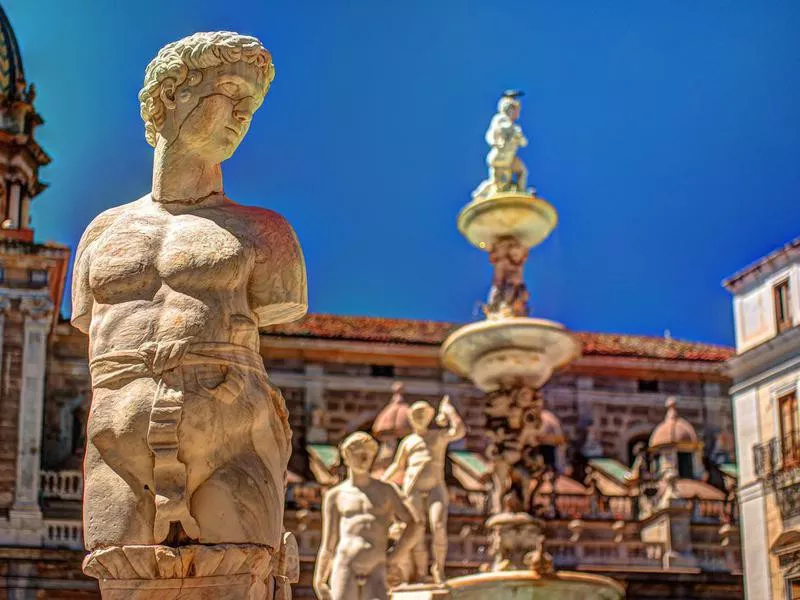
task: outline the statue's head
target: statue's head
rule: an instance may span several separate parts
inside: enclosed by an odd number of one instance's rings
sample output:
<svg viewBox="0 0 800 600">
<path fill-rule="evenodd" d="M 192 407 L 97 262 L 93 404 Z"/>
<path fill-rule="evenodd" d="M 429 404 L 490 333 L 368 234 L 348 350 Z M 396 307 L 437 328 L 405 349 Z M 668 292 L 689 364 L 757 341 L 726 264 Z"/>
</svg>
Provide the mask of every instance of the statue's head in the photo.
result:
<svg viewBox="0 0 800 600">
<path fill-rule="evenodd" d="M 145 123 L 145 137 L 154 148 L 161 142 L 218 163 L 223 161 L 232 155 L 247 132 L 253 115 L 263 101 L 274 75 L 274 68 L 270 54 L 256 38 L 229 32 L 201 32 L 164 46 L 146 68 L 143 88 L 139 94 L 141 116 Z"/>
<path fill-rule="evenodd" d="M 357 473 L 362 473 L 369 472 L 377 454 L 379 447 L 378 442 L 370 435 L 365 432 L 359 431 L 348 436 L 340 445 L 340 454 L 345 465 L 353 471 Z"/>
<path fill-rule="evenodd" d="M 422 401 L 417 401 L 411 405 L 408 415 L 408 418 L 415 432 L 423 431 L 427 430 L 435 414 L 435 410 L 428 402 Z"/>
<path fill-rule="evenodd" d="M 517 96 L 509 96 L 505 95 L 498 100 L 497 112 L 504 114 L 513 121 L 515 121 L 519 118 L 521 109 L 521 102 L 519 101 Z"/>
</svg>

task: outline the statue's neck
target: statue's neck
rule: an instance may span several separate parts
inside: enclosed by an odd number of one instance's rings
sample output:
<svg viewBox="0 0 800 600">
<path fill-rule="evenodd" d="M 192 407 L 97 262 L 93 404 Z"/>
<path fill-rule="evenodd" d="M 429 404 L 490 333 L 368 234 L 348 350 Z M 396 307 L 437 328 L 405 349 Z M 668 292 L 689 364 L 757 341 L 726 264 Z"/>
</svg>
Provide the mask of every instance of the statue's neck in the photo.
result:
<svg viewBox="0 0 800 600">
<path fill-rule="evenodd" d="M 152 199 L 157 202 L 170 203 L 193 204 L 215 195 L 221 195 L 223 191 L 222 175 L 220 164 L 213 164 L 193 154 L 168 146 L 163 138 L 160 138 L 156 146 L 154 158 L 152 193 Z"/>
<path fill-rule="evenodd" d="M 357 487 L 362 488 L 369 484 L 371 477 L 370 472 L 355 472 L 350 468 L 349 477 L 353 485 Z"/>
</svg>

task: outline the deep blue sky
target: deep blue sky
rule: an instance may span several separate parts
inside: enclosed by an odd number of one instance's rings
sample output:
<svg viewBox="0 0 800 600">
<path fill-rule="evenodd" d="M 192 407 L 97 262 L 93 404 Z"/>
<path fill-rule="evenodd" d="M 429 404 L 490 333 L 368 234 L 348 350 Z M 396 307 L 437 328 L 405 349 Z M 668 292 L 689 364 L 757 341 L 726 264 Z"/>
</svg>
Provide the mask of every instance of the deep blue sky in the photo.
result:
<svg viewBox="0 0 800 600">
<path fill-rule="evenodd" d="M 38 239 L 76 244 L 85 225 L 102 209 L 132 200 L 150 191 L 151 149 L 145 142 L 136 98 L 147 62 L 163 44 L 198 30 L 230 29 L 259 36 L 273 54 L 278 75 L 241 148 L 224 167 L 226 192 L 235 200 L 276 209 L 288 218 L 300 237 L 308 263 L 311 310 L 318 312 L 467 321 L 489 285 L 490 270 L 485 254 L 470 246 L 456 231 L 455 216 L 484 174 L 484 133 L 499 93 L 510 86 L 527 90 L 521 122 L 532 144 L 523 153 L 539 193 L 558 207 L 561 223 L 551 238 L 531 253 L 527 275 L 536 315 L 560 320 L 573 329 L 661 335 L 668 328 L 676 338 L 732 343 L 730 299 L 719 280 L 800 233 L 800 35 L 800 2 L 739 0 L 431 1 L 382 2 L 211 0 L 111 2 L 104 1 L 2 0 L 22 47 L 27 78 L 38 86 L 37 108 L 47 122 L 37 137 L 55 161 L 41 173 L 52 186 L 34 202 L 33 217 Z"/>
</svg>

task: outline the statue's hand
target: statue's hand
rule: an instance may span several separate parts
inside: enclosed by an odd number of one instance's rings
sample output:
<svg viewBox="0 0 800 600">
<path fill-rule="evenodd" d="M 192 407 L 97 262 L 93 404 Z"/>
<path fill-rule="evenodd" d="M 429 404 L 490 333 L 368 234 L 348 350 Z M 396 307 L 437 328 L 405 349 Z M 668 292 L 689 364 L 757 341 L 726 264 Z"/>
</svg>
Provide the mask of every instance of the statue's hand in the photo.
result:
<svg viewBox="0 0 800 600">
<path fill-rule="evenodd" d="M 318 600 L 333 600 L 332 593 L 329 585 L 325 582 L 314 582 L 314 590 L 317 596 Z"/>
<path fill-rule="evenodd" d="M 243 378 L 241 373 L 236 368 L 230 368 L 224 380 L 213 388 L 205 387 L 206 391 L 212 395 L 215 399 L 227 404 L 232 404 L 237 397 L 241 394 L 243 387 Z"/>
</svg>

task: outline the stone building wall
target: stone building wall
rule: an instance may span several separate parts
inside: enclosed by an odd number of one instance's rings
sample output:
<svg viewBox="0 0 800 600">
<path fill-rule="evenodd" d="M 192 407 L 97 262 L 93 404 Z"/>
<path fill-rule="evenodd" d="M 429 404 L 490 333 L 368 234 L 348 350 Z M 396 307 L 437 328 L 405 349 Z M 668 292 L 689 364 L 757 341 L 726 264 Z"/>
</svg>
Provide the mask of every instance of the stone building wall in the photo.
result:
<svg viewBox="0 0 800 600">
<path fill-rule="evenodd" d="M 13 502 L 17 468 L 17 451 L 19 424 L 19 414 L 22 373 L 24 318 L 19 310 L 9 310 L 3 319 L 2 336 L 3 346 L 0 355 L 0 384 L 2 391 L 0 398 L 0 508 L 9 508 Z"/>
</svg>

